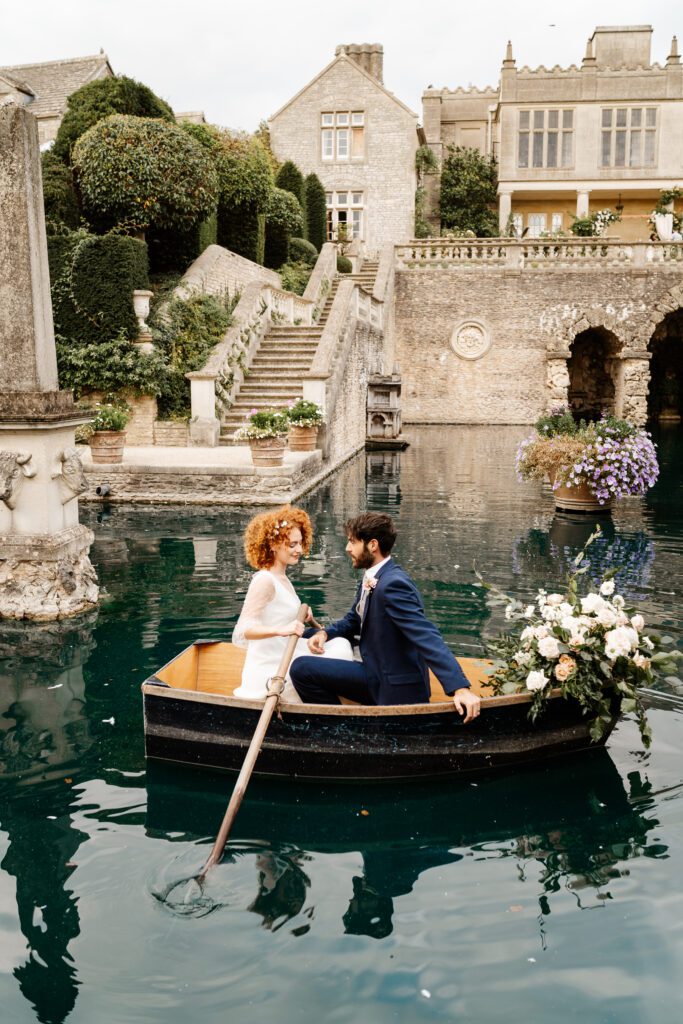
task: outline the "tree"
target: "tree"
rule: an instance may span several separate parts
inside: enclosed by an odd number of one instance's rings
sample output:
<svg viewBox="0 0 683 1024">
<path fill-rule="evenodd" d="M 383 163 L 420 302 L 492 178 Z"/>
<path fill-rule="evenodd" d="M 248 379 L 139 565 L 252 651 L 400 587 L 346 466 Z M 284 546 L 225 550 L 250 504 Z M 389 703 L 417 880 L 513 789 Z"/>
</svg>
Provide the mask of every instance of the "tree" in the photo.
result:
<svg viewBox="0 0 683 1024">
<path fill-rule="evenodd" d="M 119 76 L 93 81 L 83 86 L 69 97 L 66 112 L 59 129 L 51 152 L 61 160 L 70 165 L 74 145 L 81 136 L 96 123 L 113 114 L 125 114 L 142 117 L 158 118 L 175 123 L 174 114 L 170 106 L 145 85 L 125 76 Z"/>
<path fill-rule="evenodd" d="M 303 211 L 300 203 L 294 194 L 289 191 L 276 187 L 271 191 L 266 216 L 265 265 L 276 270 L 289 259 L 289 240 L 291 236 L 300 235 L 303 229 Z"/>
<path fill-rule="evenodd" d="M 278 172 L 275 179 L 275 185 L 279 188 L 292 193 L 297 198 L 303 210 L 305 201 L 304 184 L 304 179 L 302 174 L 298 167 L 291 161 L 286 161 L 282 166 Z"/>
<path fill-rule="evenodd" d="M 324 186 L 316 174 L 312 173 L 305 178 L 305 202 L 307 217 L 307 239 L 320 251 L 327 238 L 327 218 L 326 195 Z"/>
<path fill-rule="evenodd" d="M 42 154 L 42 172 L 45 213 L 48 230 L 64 225 L 71 228 L 78 227 L 80 220 L 80 212 L 76 192 L 74 186 L 71 169 L 55 156 L 52 151 L 47 151 Z"/>
<path fill-rule="evenodd" d="M 114 114 L 96 124 L 80 137 L 73 151 L 74 168 L 85 214 L 99 227 L 115 227 L 128 233 L 143 232 L 151 225 L 163 228 L 186 230 L 197 224 L 214 211 L 218 196 L 218 179 L 211 155 L 181 128 L 161 120 Z"/>
<path fill-rule="evenodd" d="M 217 159 L 219 190 L 217 238 L 219 244 L 257 263 L 263 263 L 265 242 L 265 217 L 273 184 L 272 166 L 267 152 L 258 139 L 245 133 L 225 130 L 211 129 L 220 147 Z"/>
<path fill-rule="evenodd" d="M 497 197 L 497 165 L 495 158 L 483 155 L 475 148 L 448 146 L 448 155 L 443 163 L 440 200 L 442 229 L 446 228 L 460 235 L 471 230 L 477 237 L 494 237 L 498 235 L 498 217 L 495 208 Z"/>
</svg>

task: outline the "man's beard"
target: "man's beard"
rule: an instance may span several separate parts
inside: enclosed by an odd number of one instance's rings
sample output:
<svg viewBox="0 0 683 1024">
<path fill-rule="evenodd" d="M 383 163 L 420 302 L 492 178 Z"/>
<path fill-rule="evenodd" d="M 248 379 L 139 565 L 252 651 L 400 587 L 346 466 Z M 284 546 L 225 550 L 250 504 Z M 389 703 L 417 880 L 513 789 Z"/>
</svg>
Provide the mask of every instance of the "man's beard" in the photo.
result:
<svg viewBox="0 0 683 1024">
<path fill-rule="evenodd" d="M 363 551 L 356 561 L 355 567 L 365 570 L 371 567 L 374 562 L 374 557 L 365 545 L 364 546 Z"/>
</svg>

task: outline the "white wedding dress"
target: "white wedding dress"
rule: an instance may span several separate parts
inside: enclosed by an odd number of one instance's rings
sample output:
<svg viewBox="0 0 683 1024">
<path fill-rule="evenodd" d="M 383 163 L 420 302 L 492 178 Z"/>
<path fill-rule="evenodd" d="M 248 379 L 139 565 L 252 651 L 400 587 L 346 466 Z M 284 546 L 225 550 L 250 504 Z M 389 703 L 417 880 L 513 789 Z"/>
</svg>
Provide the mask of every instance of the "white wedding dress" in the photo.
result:
<svg viewBox="0 0 683 1024">
<path fill-rule="evenodd" d="M 288 636 L 277 636 L 256 640 L 249 640 L 244 636 L 247 630 L 254 627 L 279 628 L 287 625 L 295 619 L 301 603 L 289 581 L 281 579 L 269 570 L 259 570 L 253 577 L 247 592 L 241 613 L 232 635 L 232 642 L 237 646 L 246 648 L 247 652 L 243 668 L 241 685 L 234 691 L 233 696 L 247 700 L 259 700 L 266 697 L 266 682 L 276 673 L 289 640 Z M 325 644 L 324 657 L 353 661 L 352 647 L 344 638 L 335 638 Z M 281 700 L 288 702 L 301 702 L 292 683 L 288 672 Z M 293 658 L 311 654 L 306 640 L 299 638 Z"/>
</svg>

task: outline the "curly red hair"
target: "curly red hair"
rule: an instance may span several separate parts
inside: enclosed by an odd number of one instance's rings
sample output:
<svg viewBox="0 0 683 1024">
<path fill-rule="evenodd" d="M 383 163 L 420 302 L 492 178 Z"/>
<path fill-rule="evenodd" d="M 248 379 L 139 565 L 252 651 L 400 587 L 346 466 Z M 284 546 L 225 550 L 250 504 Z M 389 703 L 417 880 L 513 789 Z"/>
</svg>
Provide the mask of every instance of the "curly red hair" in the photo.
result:
<svg viewBox="0 0 683 1024">
<path fill-rule="evenodd" d="M 244 550 L 247 561 L 254 569 L 268 569 L 274 564 L 274 548 L 288 538 L 292 528 L 298 527 L 302 536 L 303 555 L 309 554 L 312 538 L 312 528 L 308 514 L 300 508 L 287 505 L 276 510 L 260 513 L 249 522 L 244 533 Z"/>
</svg>

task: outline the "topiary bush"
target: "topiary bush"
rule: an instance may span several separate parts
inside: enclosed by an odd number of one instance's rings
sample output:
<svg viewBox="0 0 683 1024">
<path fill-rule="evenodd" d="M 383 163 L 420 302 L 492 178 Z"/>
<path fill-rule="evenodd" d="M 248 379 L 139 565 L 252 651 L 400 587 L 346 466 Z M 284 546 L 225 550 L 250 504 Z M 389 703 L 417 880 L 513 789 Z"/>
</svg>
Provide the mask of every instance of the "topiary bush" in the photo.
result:
<svg viewBox="0 0 683 1024">
<path fill-rule="evenodd" d="M 71 163 L 73 147 L 79 138 L 96 123 L 113 114 L 124 114 L 148 118 L 156 118 L 175 123 L 175 117 L 171 107 L 148 87 L 123 75 L 89 82 L 68 97 L 67 109 L 60 126 L 51 153 L 67 164 Z"/>
<path fill-rule="evenodd" d="M 143 241 L 119 235 L 93 236 L 84 231 L 68 232 L 48 236 L 48 253 L 55 332 L 69 343 L 81 345 L 119 336 L 129 340 L 137 337 L 138 325 L 133 307 L 132 291 L 149 287 L 146 245 Z"/>
<path fill-rule="evenodd" d="M 150 272 L 154 275 L 176 272 L 184 273 L 190 265 L 208 246 L 217 242 L 217 218 L 215 212 L 198 225 L 184 231 L 166 230 L 152 226 L 146 234 L 146 239 L 149 255 Z"/>
<path fill-rule="evenodd" d="M 275 179 L 275 185 L 279 188 L 292 193 L 296 198 L 303 209 L 305 205 L 305 194 L 304 179 L 301 172 L 294 162 L 288 160 L 282 166 L 278 172 Z"/>
<path fill-rule="evenodd" d="M 327 239 L 327 218 L 326 195 L 324 187 L 318 176 L 312 173 L 305 178 L 305 201 L 307 228 L 306 236 L 319 252 Z"/>
<path fill-rule="evenodd" d="M 219 146 L 216 158 L 219 186 L 219 195 L 217 217 L 217 240 L 219 244 L 257 263 L 264 263 L 265 235 L 265 214 L 273 184 L 272 168 L 268 154 L 259 140 L 244 133 L 238 133 L 225 130 L 212 129 L 212 133 Z"/>
<path fill-rule="evenodd" d="M 75 229 L 79 225 L 81 218 L 76 191 L 74 185 L 71 169 L 67 166 L 50 151 L 43 153 L 41 158 L 42 166 L 43 193 L 46 222 L 49 230 L 57 229 L 62 226 Z"/>
<path fill-rule="evenodd" d="M 313 244 L 306 239 L 294 236 L 289 239 L 289 260 L 293 263 L 300 262 L 314 267 L 318 257 L 318 252 Z"/>
<path fill-rule="evenodd" d="M 290 236 L 303 231 L 303 212 L 300 204 L 296 197 L 290 192 L 277 187 L 271 190 L 266 215 L 265 265 L 271 268 L 276 269 L 289 260 L 289 242 Z"/>
<path fill-rule="evenodd" d="M 113 115 L 99 122 L 82 135 L 73 149 L 73 164 L 85 214 L 100 228 L 115 228 L 132 232 L 145 232 L 151 225 L 163 229 L 188 230 L 196 226 L 215 210 L 218 194 L 218 180 L 213 160 L 207 150 L 181 128 L 161 120 L 120 115 Z"/>
<path fill-rule="evenodd" d="M 348 257 L 341 255 L 337 255 L 337 269 L 338 273 L 347 274 L 353 272 L 353 266 L 351 261 Z"/>
</svg>

